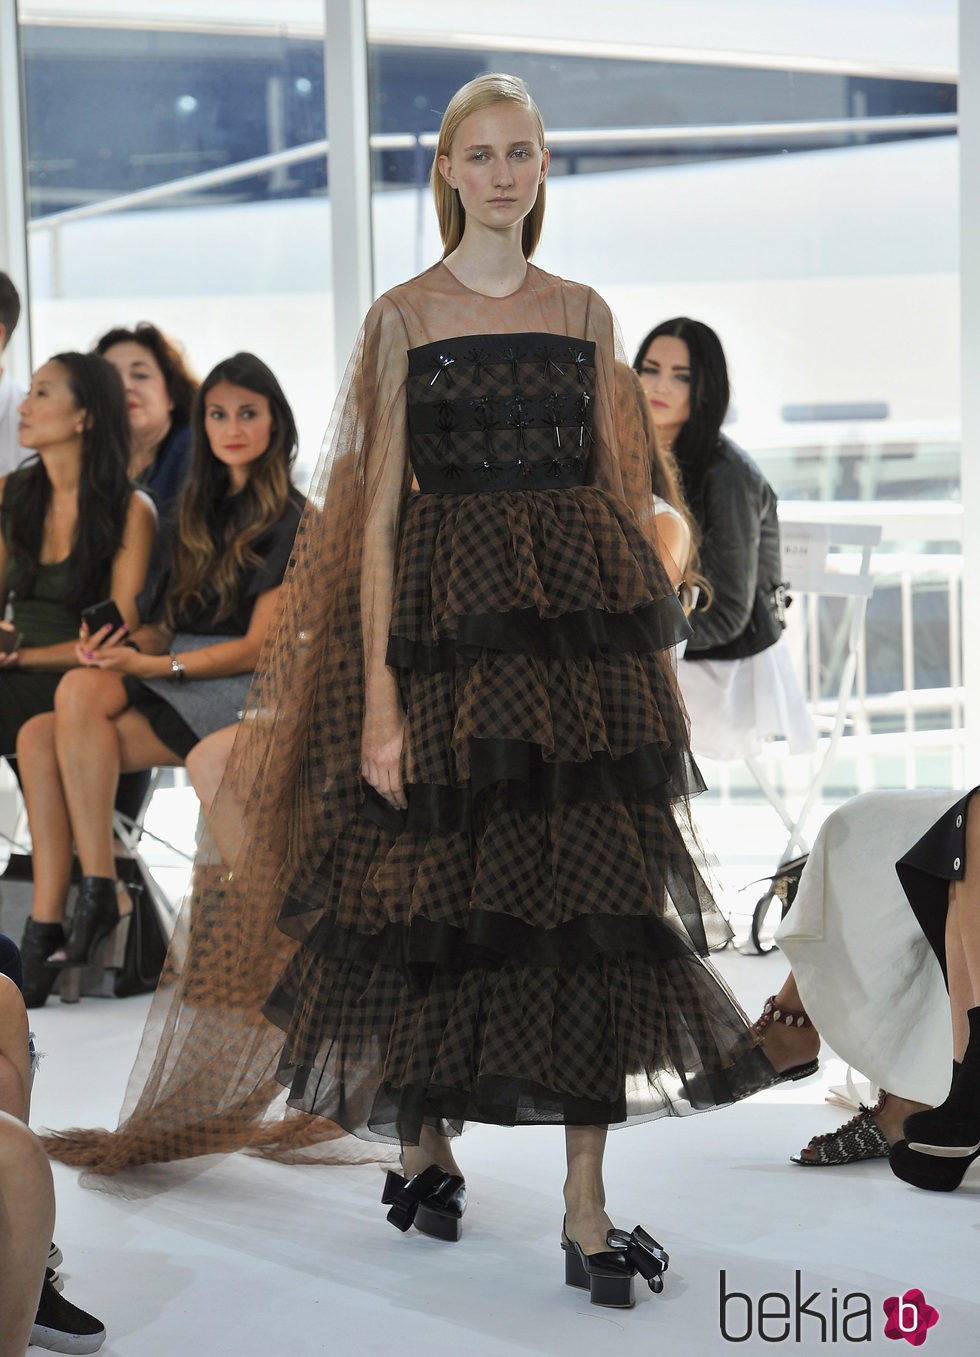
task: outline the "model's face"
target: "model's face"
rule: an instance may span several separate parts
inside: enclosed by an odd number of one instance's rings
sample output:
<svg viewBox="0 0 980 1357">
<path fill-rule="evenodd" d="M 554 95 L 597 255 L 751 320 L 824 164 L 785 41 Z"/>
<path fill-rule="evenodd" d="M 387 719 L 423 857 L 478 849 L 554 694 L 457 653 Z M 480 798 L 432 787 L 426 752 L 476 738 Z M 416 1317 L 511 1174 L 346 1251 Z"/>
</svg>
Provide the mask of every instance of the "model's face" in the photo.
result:
<svg viewBox="0 0 980 1357">
<path fill-rule="evenodd" d="M 273 427 L 272 413 L 268 399 L 259 393 L 223 380 L 211 388 L 205 399 L 204 410 L 205 427 L 212 454 L 228 468 L 232 486 L 239 490 L 248 479 L 256 463 L 268 449 Z"/>
<path fill-rule="evenodd" d="M 520 224 L 532 209 L 549 164 L 549 152 L 539 146 L 534 120 L 528 111 L 516 103 L 502 102 L 469 115 L 459 126 L 449 154 L 439 156 L 438 169 L 450 186 L 458 190 L 467 220 L 497 230 Z"/>
<path fill-rule="evenodd" d="M 170 424 L 173 403 L 168 392 L 164 375 L 152 351 L 135 342 L 128 341 L 112 345 L 103 355 L 118 371 L 123 382 L 131 430 L 135 436 L 159 432 L 163 436 Z"/>
<path fill-rule="evenodd" d="M 642 361 L 639 374 L 643 388 L 651 406 L 655 425 L 680 426 L 687 422 L 690 415 L 690 362 L 688 346 L 682 339 L 662 334 L 651 342 Z"/>
<path fill-rule="evenodd" d="M 19 407 L 19 439 L 22 446 L 40 451 L 79 440 L 85 428 L 86 413 L 77 405 L 69 384 L 68 370 L 58 361 L 49 361 L 40 367 L 34 375 L 28 393 Z"/>
</svg>

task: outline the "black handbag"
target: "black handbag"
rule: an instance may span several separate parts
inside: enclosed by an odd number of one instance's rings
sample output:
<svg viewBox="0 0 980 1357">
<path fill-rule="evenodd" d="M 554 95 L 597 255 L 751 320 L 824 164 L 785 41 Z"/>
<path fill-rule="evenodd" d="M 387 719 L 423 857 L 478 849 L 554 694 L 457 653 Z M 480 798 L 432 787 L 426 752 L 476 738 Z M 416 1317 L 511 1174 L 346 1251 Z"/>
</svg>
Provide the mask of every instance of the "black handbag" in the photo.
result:
<svg viewBox="0 0 980 1357">
<path fill-rule="evenodd" d="M 133 909 L 127 938 L 123 965 L 114 972 L 113 995 L 122 998 L 155 990 L 166 958 L 168 941 L 148 887 L 142 880 L 139 864 L 129 860 L 120 864 L 120 877 L 124 880 L 132 901 Z"/>
</svg>

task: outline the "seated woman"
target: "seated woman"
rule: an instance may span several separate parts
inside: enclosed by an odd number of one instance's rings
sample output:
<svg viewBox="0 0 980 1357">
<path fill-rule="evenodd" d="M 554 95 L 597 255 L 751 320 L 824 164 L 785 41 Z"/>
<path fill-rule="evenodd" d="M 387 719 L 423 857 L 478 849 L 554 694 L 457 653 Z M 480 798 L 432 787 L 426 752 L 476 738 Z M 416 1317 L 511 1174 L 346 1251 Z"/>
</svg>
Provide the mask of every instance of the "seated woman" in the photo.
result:
<svg viewBox="0 0 980 1357">
<path fill-rule="evenodd" d="M 128 642 L 116 639 L 96 650 L 83 640 L 76 651 L 81 665 L 58 690 L 54 712 L 27 723 L 17 744 L 34 847 L 34 919 L 48 928 L 47 964 L 25 965 L 25 998 L 35 1005 L 43 1003 L 60 967 L 79 967 L 91 961 L 103 939 L 117 929 L 117 946 L 109 963 L 119 964 L 131 901 L 115 874 L 111 809 L 120 772 L 159 766 L 180 766 L 203 736 L 237 721 L 272 618 L 304 501 L 289 477 L 298 442 L 293 416 L 275 376 L 257 357 L 244 352 L 216 365 L 203 384 L 193 407 L 191 468 L 181 494 L 166 571 L 143 610 L 146 620 Z M 68 938 L 62 930 L 74 843 L 83 876 Z"/>
<path fill-rule="evenodd" d="M 783 628 L 780 543 L 776 495 L 753 461 L 720 430 L 729 406 L 730 385 L 726 360 L 718 335 L 704 323 L 681 316 L 657 325 L 640 343 L 634 363 L 650 405 L 659 447 L 676 460 L 686 503 L 697 526 L 701 545 L 701 568 L 707 584 L 690 619 L 694 630 L 678 668 L 678 681 L 691 717 L 691 740 L 695 754 L 718 760 L 758 755 L 765 739 L 785 737 L 792 752 L 812 750 L 816 735 L 781 637 Z"/>
<path fill-rule="evenodd" d="M 125 390 L 130 432 L 129 472 L 132 479 L 151 493 L 163 522 L 171 515 L 189 465 L 191 408 L 199 382 L 189 369 L 179 348 L 153 324 L 141 322 L 133 329 L 117 326 L 101 336 L 93 349 L 119 371 Z"/>
<path fill-rule="evenodd" d="M 838 1164 L 888 1156 L 895 1174 L 921 1187 L 947 1191 L 957 1186 L 980 1145 L 980 819 L 969 796 L 951 805 L 949 791 L 873 792 L 846 803 L 828 818 L 815 842 L 793 906 L 776 934 L 793 970 L 763 1019 L 765 1052 L 785 1074 L 815 1052 L 817 1027 L 837 1053 L 884 1091 L 874 1107 L 861 1107 L 856 1117 L 832 1134 L 814 1137 L 793 1161 L 808 1165 Z"/>
<path fill-rule="evenodd" d="M 8 609 L 11 620 L 0 623 L 0 755 L 14 755 L 18 730 L 26 719 L 52 708 L 55 689 L 63 673 L 78 664 L 75 646 L 80 634 L 82 609 L 112 596 L 128 626 L 137 623 L 136 596 L 142 587 L 156 530 L 156 515 L 146 498 L 133 490 L 127 476 L 127 437 L 124 395 L 116 374 L 103 359 L 79 353 L 58 354 L 38 369 L 20 409 L 20 438 L 37 455 L 0 482 L 0 606 Z M 90 638 L 93 646 L 106 638 Z"/>
</svg>

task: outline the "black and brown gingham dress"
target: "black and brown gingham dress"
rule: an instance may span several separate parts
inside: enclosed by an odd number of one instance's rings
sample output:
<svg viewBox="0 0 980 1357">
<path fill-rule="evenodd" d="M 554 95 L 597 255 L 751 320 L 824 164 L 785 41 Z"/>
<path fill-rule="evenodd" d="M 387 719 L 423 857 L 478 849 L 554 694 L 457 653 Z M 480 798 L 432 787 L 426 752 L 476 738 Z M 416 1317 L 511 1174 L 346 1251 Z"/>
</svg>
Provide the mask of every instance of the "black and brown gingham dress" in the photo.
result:
<svg viewBox="0 0 980 1357">
<path fill-rule="evenodd" d="M 409 449 L 415 484 L 402 516 L 388 651 L 406 710 L 404 773 L 409 810 L 399 814 L 372 793 L 322 859 L 297 865 L 280 924 L 304 939 L 265 1011 L 288 1032 L 279 1075 L 291 1088 L 291 1105 L 325 1115 L 359 1135 L 416 1143 L 423 1121 L 454 1133 L 466 1122 L 614 1124 L 731 1101 L 770 1081 L 773 1073 L 750 1040 L 745 1018 L 702 955 L 724 932 L 681 827 L 683 798 L 701 785 L 689 753 L 685 716 L 676 694 L 669 651 L 687 625 L 655 553 L 624 503 L 591 481 L 596 344 L 560 333 L 470 334 L 409 349 L 406 391 Z"/>
</svg>

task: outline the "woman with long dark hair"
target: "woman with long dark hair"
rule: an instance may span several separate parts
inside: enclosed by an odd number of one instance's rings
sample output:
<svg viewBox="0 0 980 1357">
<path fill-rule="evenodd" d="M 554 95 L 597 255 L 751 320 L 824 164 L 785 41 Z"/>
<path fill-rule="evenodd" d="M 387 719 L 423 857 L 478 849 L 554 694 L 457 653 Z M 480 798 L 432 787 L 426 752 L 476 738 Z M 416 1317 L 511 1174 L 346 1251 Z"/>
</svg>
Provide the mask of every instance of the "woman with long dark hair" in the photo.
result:
<svg viewBox="0 0 980 1357">
<path fill-rule="evenodd" d="M 298 439 L 292 413 L 275 375 L 256 356 L 243 352 L 217 365 L 200 388 L 193 411 L 191 461 L 169 543 L 167 570 L 141 605 L 145 620 L 129 639 L 90 649 L 86 641 L 77 647 L 79 667 L 57 691 L 54 712 L 26 724 L 17 743 L 34 847 L 34 917 L 49 929 L 48 967 L 35 967 L 24 981 L 29 1004 L 43 1003 L 60 966 L 79 967 L 91 961 L 101 940 L 117 928 L 115 964 L 119 964 L 131 902 L 115 875 L 112 835 L 112 809 L 119 773 L 157 766 L 180 766 L 200 738 L 237 720 L 272 618 L 303 502 L 290 477 Z M 83 877 L 67 940 L 62 929 L 73 842 Z"/>
<path fill-rule="evenodd" d="M 717 334 L 703 322 L 680 316 L 655 326 L 639 345 L 633 362 L 649 401 L 659 446 L 678 466 L 684 495 L 700 536 L 700 569 L 706 583 L 691 619 L 693 631 L 678 669 L 678 679 L 692 719 L 692 748 L 701 755 L 725 760 L 759 753 L 764 739 L 784 735 L 794 753 L 812 748 L 815 734 L 781 640 L 784 606 L 776 494 L 757 466 L 721 429 L 730 403 L 730 381 L 724 352 Z"/>
<path fill-rule="evenodd" d="M 122 384 L 109 363 L 93 355 L 68 352 L 56 355 L 38 369 L 20 408 L 19 437 L 35 456 L 0 483 L 0 599 L 8 617 L 0 626 L 0 754 L 13 755 L 21 724 L 37 713 L 52 710 L 55 689 L 65 671 L 80 663 L 76 651 L 84 609 L 111 596 L 129 627 L 137 623 L 136 597 L 143 584 L 156 529 L 156 516 L 146 497 L 135 491 L 127 475 L 128 433 Z M 93 648 L 105 641 L 108 631 L 87 639 Z"/>
</svg>

